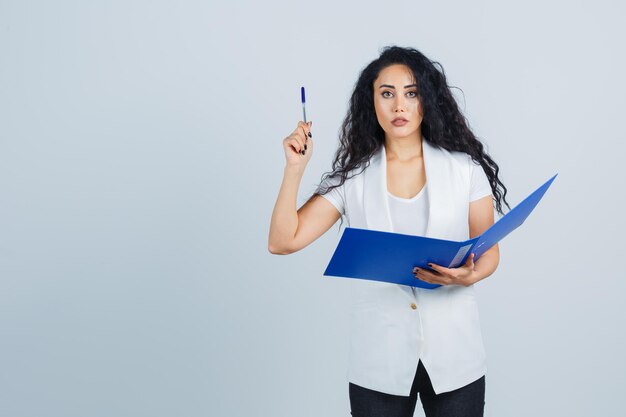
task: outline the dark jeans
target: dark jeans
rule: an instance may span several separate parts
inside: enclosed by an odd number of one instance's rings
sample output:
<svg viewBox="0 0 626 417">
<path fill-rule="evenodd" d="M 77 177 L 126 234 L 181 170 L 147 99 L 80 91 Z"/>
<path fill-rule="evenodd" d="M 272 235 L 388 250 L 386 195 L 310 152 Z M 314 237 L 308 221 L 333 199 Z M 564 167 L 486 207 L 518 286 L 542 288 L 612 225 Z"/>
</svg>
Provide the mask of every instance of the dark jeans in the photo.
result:
<svg viewBox="0 0 626 417">
<path fill-rule="evenodd" d="M 409 397 L 392 395 L 368 389 L 349 382 L 349 394 L 352 417 L 412 417 L 415 410 L 418 392 L 426 417 L 482 417 L 484 412 L 485 384 L 485 376 L 465 386 L 452 391 L 439 394 L 434 393 L 429 376 L 420 359 Z"/>
</svg>

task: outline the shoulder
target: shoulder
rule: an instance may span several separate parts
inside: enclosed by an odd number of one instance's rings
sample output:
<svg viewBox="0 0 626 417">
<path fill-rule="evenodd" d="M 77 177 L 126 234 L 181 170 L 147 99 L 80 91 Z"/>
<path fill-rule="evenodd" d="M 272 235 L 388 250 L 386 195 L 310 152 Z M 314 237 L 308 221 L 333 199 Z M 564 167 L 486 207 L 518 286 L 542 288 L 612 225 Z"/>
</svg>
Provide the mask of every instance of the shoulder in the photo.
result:
<svg viewBox="0 0 626 417">
<path fill-rule="evenodd" d="M 363 177 L 363 174 L 366 169 L 368 169 L 367 164 L 363 164 L 351 169 L 345 172 L 345 179 L 344 186 L 349 186 Z M 341 177 L 341 173 L 332 173 L 332 179 L 329 175 L 329 181 L 334 184 L 340 182 Z"/>
<path fill-rule="evenodd" d="M 381 147 L 369 157 L 360 162 L 357 166 L 346 170 L 338 171 L 331 171 L 324 174 L 322 183 L 330 185 L 335 185 L 341 183 L 341 187 L 350 187 L 357 183 L 362 182 L 364 176 L 363 174 L 372 167 L 375 168 L 380 165 L 382 150 L 383 148 Z M 342 184 L 342 177 L 345 177 L 345 179 Z"/>
<path fill-rule="evenodd" d="M 462 151 L 452 150 L 447 150 L 443 148 L 437 149 L 444 154 L 449 160 L 460 168 L 468 170 L 471 170 L 476 163 L 472 159 L 471 155 L 467 153 Z"/>
<path fill-rule="evenodd" d="M 319 184 L 317 192 L 324 190 L 325 193 L 326 190 L 331 191 L 335 193 L 343 194 L 348 187 L 352 186 L 354 179 L 350 177 L 352 177 L 355 170 L 351 170 L 344 173 L 336 171 L 327 172 L 323 176 L 323 178 Z M 343 176 L 345 176 L 345 180 L 342 180 Z"/>
<path fill-rule="evenodd" d="M 463 151 L 455 150 L 451 150 L 447 149 L 440 145 L 432 143 L 428 140 L 423 141 L 424 151 L 425 154 L 427 150 L 429 154 L 438 158 L 442 158 L 442 159 L 457 165 L 468 166 L 471 159 L 470 155 Z"/>
</svg>

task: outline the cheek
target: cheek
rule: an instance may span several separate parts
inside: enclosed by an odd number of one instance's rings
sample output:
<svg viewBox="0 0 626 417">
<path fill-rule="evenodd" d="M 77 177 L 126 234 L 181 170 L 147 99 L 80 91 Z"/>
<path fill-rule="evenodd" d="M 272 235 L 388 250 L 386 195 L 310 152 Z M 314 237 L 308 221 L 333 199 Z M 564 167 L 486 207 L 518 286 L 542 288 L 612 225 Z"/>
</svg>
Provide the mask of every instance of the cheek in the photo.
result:
<svg viewBox="0 0 626 417">
<path fill-rule="evenodd" d="M 419 114 L 420 117 L 423 117 L 423 109 L 421 103 L 418 103 L 416 106 L 416 113 Z"/>
</svg>

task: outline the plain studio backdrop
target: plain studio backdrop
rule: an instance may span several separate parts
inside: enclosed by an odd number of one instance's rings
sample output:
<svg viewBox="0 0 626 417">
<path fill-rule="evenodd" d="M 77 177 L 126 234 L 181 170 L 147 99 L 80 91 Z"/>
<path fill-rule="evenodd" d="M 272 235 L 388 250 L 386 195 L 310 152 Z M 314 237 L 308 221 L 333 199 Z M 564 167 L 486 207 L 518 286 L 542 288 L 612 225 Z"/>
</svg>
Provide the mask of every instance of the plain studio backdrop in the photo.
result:
<svg viewBox="0 0 626 417">
<path fill-rule="evenodd" d="M 302 204 L 331 165 L 348 100 L 360 71 L 387 45 L 411 46 L 442 65 L 468 123 L 498 164 L 511 207 L 556 173 L 560 174 L 525 224 L 502 241 L 498 271 L 476 286 L 489 365 L 486 380 L 486 416 L 568 416 L 613 415 L 620 409 L 626 380 L 623 245 L 624 229 L 624 96 L 624 6 L 618 1 L 442 2 L 251 2 L 161 1 L 57 2 L 0 0 L 0 415 L 13 417 L 208 416 L 349 416 L 347 372 L 350 280 L 322 276 L 341 233 L 339 222 L 310 246 L 290 256 L 270 255 L 267 245 L 270 218 L 286 164 L 281 143 L 301 119 L 300 86 L 307 88 L 307 111 L 316 148 L 301 184 L 298 204 Z"/>
</svg>

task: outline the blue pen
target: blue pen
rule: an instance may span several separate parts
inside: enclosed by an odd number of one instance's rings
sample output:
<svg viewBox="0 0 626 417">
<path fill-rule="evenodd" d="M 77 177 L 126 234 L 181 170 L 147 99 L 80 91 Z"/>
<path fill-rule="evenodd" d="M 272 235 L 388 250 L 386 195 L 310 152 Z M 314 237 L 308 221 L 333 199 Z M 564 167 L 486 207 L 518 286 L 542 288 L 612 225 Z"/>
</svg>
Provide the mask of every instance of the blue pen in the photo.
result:
<svg viewBox="0 0 626 417">
<path fill-rule="evenodd" d="M 304 120 L 305 124 L 307 122 L 306 118 L 305 99 L 305 89 L 303 85 L 301 88 L 301 98 L 303 113 Z"/>
<path fill-rule="evenodd" d="M 301 88 L 301 98 L 303 113 L 304 122 L 307 123 L 306 117 L 305 100 L 305 89 L 303 85 Z M 306 149 L 306 143 L 305 145 L 305 149 L 300 152 L 302 153 L 300 154 L 305 155 Z M 305 139 L 306 141 L 306 136 Z"/>
</svg>

